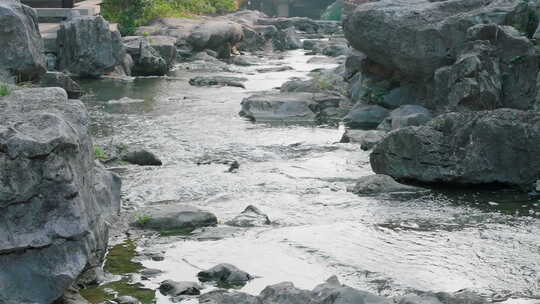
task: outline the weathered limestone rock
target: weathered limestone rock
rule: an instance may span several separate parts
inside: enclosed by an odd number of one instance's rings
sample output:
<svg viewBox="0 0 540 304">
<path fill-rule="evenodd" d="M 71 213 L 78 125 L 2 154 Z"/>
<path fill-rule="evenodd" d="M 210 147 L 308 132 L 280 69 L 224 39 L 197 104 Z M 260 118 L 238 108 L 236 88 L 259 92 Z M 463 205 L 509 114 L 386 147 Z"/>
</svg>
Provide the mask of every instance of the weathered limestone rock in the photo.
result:
<svg viewBox="0 0 540 304">
<path fill-rule="evenodd" d="M 0 39 L 1 43 L 0 50 L 0 69 L 9 71 L 12 75 L 16 76 L 23 81 L 37 78 L 46 71 L 45 60 L 43 52 L 43 42 L 39 33 L 37 16 L 35 10 L 14 0 L 5 0 L 0 3 Z"/>
<path fill-rule="evenodd" d="M 513 186 L 528 188 L 540 177 L 540 160 L 537 155 L 540 151 L 540 113 L 506 109 L 491 111 L 452 113 L 439 116 L 424 126 L 403 128 L 392 132 L 380 143 L 375 148 L 371 155 L 371 164 L 375 173 L 389 175 L 400 180 L 412 180 L 429 183 L 441 183 L 461 185 L 472 185 L 497 183 Z"/>
<path fill-rule="evenodd" d="M 451 64 L 455 59 L 460 48 L 466 40 L 467 29 L 477 24 L 486 24 L 490 23 L 527 28 L 527 23 L 536 26 L 526 2 L 518 0 L 464 0 L 442 1 L 418 0 L 405 1 L 393 0 L 367 3 L 359 6 L 344 22 L 344 30 L 347 38 L 353 47 L 364 53 L 372 60 L 389 68 L 398 70 L 406 75 L 420 77 L 431 77 L 437 68 Z"/>
<path fill-rule="evenodd" d="M 123 39 L 127 52 L 133 60 L 133 65 L 131 69 L 133 75 L 142 76 L 161 76 L 166 74 L 169 69 L 169 63 L 161 55 L 158 51 L 151 46 L 148 39 L 129 36 Z"/>
<path fill-rule="evenodd" d="M 256 207 L 250 204 L 242 213 L 229 221 L 225 224 L 232 226 L 243 227 L 251 227 L 269 225 L 271 224 L 269 217 Z"/>
<path fill-rule="evenodd" d="M 59 63 L 59 69 L 63 71 L 68 71 L 83 77 L 98 77 L 113 71 L 116 66 L 121 66 L 126 53 L 120 35 L 117 31 L 110 31 L 109 27 L 109 23 L 100 16 L 76 18 L 62 23 L 58 32 L 57 42 Z"/>
<path fill-rule="evenodd" d="M 207 49 L 211 49 L 218 52 L 218 58 L 229 58 L 231 54 L 231 50 L 233 46 L 242 41 L 244 37 L 242 27 L 237 23 L 230 21 L 207 21 L 195 27 L 187 39 L 187 42 L 192 46 L 195 51 L 201 51 Z"/>
<path fill-rule="evenodd" d="M 93 147 L 89 131 L 90 121 L 83 104 L 76 100 L 68 100 L 66 92 L 59 88 L 41 88 L 14 91 L 6 98 L 0 100 L 2 119 L 0 124 L 1 142 L 0 164 L 3 177 L 0 187 L 0 291 L 0 303 L 50 303 L 59 298 L 84 270 L 100 265 L 107 248 L 109 218 L 120 211 L 120 181 L 118 177 L 95 165 Z M 30 289 L 27 282 L 32 282 Z"/>
</svg>

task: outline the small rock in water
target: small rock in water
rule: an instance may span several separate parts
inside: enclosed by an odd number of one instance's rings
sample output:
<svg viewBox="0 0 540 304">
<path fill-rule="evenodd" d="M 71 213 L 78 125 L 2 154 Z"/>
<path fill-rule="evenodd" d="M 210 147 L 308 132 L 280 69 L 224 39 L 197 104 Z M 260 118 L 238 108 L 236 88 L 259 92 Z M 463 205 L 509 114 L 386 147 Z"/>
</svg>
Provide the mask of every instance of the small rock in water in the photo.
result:
<svg viewBox="0 0 540 304">
<path fill-rule="evenodd" d="M 246 293 L 240 292 L 235 292 L 237 291 L 232 292 L 225 290 L 216 290 L 203 294 L 199 299 L 199 304 L 261 304 L 261 301 L 255 296 Z"/>
<path fill-rule="evenodd" d="M 500 204 L 492 201 L 489 201 L 488 204 L 492 206 L 497 206 Z"/>
<path fill-rule="evenodd" d="M 144 279 L 148 280 L 149 279 L 157 276 L 161 274 L 162 272 L 162 271 L 158 269 L 146 268 L 141 271 L 141 278 Z"/>
<path fill-rule="evenodd" d="M 236 160 L 232 162 L 228 170 L 229 174 L 230 173 L 236 172 L 240 167 L 240 164 Z"/>
<path fill-rule="evenodd" d="M 289 66 L 282 66 L 280 67 L 262 68 L 256 70 L 257 72 L 262 73 L 279 72 L 287 71 L 292 70 L 293 70 L 293 68 Z"/>
<path fill-rule="evenodd" d="M 270 218 L 256 207 L 250 204 L 242 213 L 226 223 L 227 225 L 239 227 L 251 227 L 269 225 L 271 224 Z"/>
<path fill-rule="evenodd" d="M 140 149 L 136 150 L 132 150 L 127 152 L 121 156 L 121 160 L 134 164 L 144 166 L 161 166 L 162 162 L 156 155 L 149 151 L 144 149 Z"/>
<path fill-rule="evenodd" d="M 199 284 L 195 282 L 178 282 L 170 280 L 165 280 L 160 284 L 159 291 L 164 295 L 168 296 L 191 295 L 199 295 L 203 287 Z"/>
<path fill-rule="evenodd" d="M 197 276 L 201 282 L 216 282 L 218 286 L 242 286 L 254 278 L 246 272 L 239 269 L 233 265 L 224 263 L 213 267 L 207 270 L 199 272 Z"/>
<path fill-rule="evenodd" d="M 217 217 L 212 213 L 187 205 L 172 205 L 158 205 L 150 206 L 139 211 L 138 216 L 133 218 L 131 222 L 131 226 L 136 226 L 145 229 L 150 229 L 159 231 L 164 233 L 181 234 L 200 227 L 213 226 L 217 224 Z"/>
<path fill-rule="evenodd" d="M 243 82 L 247 81 L 247 79 L 238 77 L 220 76 L 196 76 L 198 77 L 191 78 L 189 82 L 191 86 L 217 86 L 215 85 L 223 86 L 227 86 L 245 88 Z"/>
<path fill-rule="evenodd" d="M 421 192 L 426 191 L 426 189 L 419 187 L 410 186 L 398 183 L 391 177 L 387 175 L 377 174 L 363 177 L 359 179 L 354 187 L 348 189 L 348 191 L 357 194 L 370 195 L 388 193 L 404 193 Z"/>
</svg>

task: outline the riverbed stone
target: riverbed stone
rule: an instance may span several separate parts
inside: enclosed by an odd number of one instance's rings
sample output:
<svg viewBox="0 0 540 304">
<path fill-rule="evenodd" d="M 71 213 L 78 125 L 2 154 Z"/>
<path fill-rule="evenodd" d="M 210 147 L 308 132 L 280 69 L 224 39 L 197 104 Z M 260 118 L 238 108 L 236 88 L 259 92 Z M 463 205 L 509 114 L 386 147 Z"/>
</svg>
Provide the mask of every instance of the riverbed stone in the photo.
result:
<svg viewBox="0 0 540 304">
<path fill-rule="evenodd" d="M 371 304 L 386 304 L 390 302 L 388 299 L 368 292 L 355 289 L 345 285 L 341 284 L 336 276 L 331 276 L 326 282 L 315 287 L 311 293 L 317 304 L 318 303 L 345 304 L 354 304 L 358 303 Z"/>
<path fill-rule="evenodd" d="M 251 227 L 269 225 L 271 224 L 269 217 L 256 207 L 250 204 L 241 214 L 230 220 L 226 222 L 227 225 L 239 227 Z"/>
<path fill-rule="evenodd" d="M 425 191 L 425 189 L 418 187 L 411 186 L 398 183 L 391 177 L 387 175 L 377 174 L 363 177 L 358 179 L 354 187 L 350 187 L 348 190 L 350 192 L 361 195 L 371 195 L 389 193 L 403 193 L 420 192 Z"/>
<path fill-rule="evenodd" d="M 247 81 L 247 79 L 242 77 L 222 76 L 197 76 L 190 79 L 189 83 L 194 86 L 227 86 L 245 88 L 243 82 Z"/>
<path fill-rule="evenodd" d="M 313 299 L 311 292 L 307 290 L 298 289 L 292 282 L 284 282 L 268 286 L 260 293 L 259 297 L 262 303 L 266 304 L 277 303 L 297 304 L 312 303 Z"/>
<path fill-rule="evenodd" d="M 252 276 L 246 272 L 239 269 L 235 266 L 230 264 L 224 263 L 215 266 L 207 270 L 202 271 L 197 274 L 198 277 L 201 282 L 214 282 L 220 286 L 242 286 L 254 278 Z"/>
<path fill-rule="evenodd" d="M 0 101 L 2 120 L 0 128 L 3 151 L 0 155 L 4 179 L 0 199 L 0 303 L 50 303 L 61 297 L 66 289 L 87 269 L 102 265 L 102 259 L 107 249 L 109 224 L 120 208 L 120 196 L 119 185 L 114 190 L 109 182 L 115 182 L 111 173 L 95 165 L 94 154 L 90 132 L 90 119 L 82 102 L 75 100 L 68 100 L 66 92 L 60 88 L 18 89 Z M 30 289 L 27 282 L 33 282 Z M 106 194 L 98 192 L 105 190 Z"/>
<path fill-rule="evenodd" d="M 508 109 L 500 109 L 492 111 L 450 113 L 439 116 L 423 127 L 408 127 L 393 131 L 380 143 L 375 147 L 370 159 L 374 172 L 389 175 L 397 179 L 410 180 L 428 183 L 439 183 L 459 185 L 482 185 L 494 183 L 525 188 L 530 188 L 540 176 L 538 153 L 540 153 L 540 116 L 537 112 Z"/>
<path fill-rule="evenodd" d="M 18 1 L 10 0 L 0 2 L 0 40 L 3 44 L 0 48 L 0 69 L 9 71 L 13 76 L 17 76 L 20 81 L 34 80 L 46 71 L 43 42 L 38 27 L 38 20 L 36 11 L 28 6 L 22 4 Z"/>
<path fill-rule="evenodd" d="M 205 49 L 211 49 L 217 52 L 219 58 L 230 58 L 232 47 L 234 46 L 243 39 L 243 31 L 241 26 L 235 22 L 222 20 L 218 20 L 216 21 L 209 21 L 201 23 L 194 28 L 187 39 L 188 43 L 192 46 L 195 51 L 201 51 Z"/>
<path fill-rule="evenodd" d="M 121 154 L 120 159 L 129 163 L 144 166 L 161 166 L 162 162 L 154 153 L 145 149 L 137 148 L 130 148 L 126 151 Z"/>
<path fill-rule="evenodd" d="M 183 295 L 199 295 L 203 287 L 199 284 L 195 282 L 179 282 L 171 280 L 166 280 L 161 283 L 159 287 L 159 291 L 164 295 L 173 297 Z"/>
<path fill-rule="evenodd" d="M 211 213 L 189 205 L 179 204 L 167 204 L 163 205 L 153 205 L 146 207 L 135 214 L 130 221 L 131 225 L 145 229 L 155 230 L 166 233 L 171 233 L 192 230 L 201 227 L 212 226 L 217 225 L 217 217 Z"/>
<path fill-rule="evenodd" d="M 153 36 L 131 36 L 123 37 L 122 40 L 125 46 L 127 51 L 133 58 L 138 59 L 141 54 L 141 48 L 146 47 L 144 48 L 151 47 L 155 52 L 151 51 L 155 57 L 161 57 L 165 62 L 169 69 L 174 65 L 177 57 L 177 49 L 175 45 L 176 41 L 175 37 L 159 35 L 155 35 Z"/>
<path fill-rule="evenodd" d="M 380 106 L 376 105 L 356 104 L 344 118 L 343 120 L 345 124 L 349 127 L 353 129 L 374 129 L 388 116 L 390 112 L 386 109 Z"/>
<path fill-rule="evenodd" d="M 69 72 L 84 77 L 98 77 L 113 71 L 116 66 L 121 66 L 126 53 L 125 47 L 122 43 L 120 33 L 109 29 L 109 23 L 100 16 L 93 16 L 89 17 L 84 17 L 74 18 L 61 23 L 57 36 L 57 43 L 59 70 Z"/>
<path fill-rule="evenodd" d="M 384 139 L 387 134 L 387 131 L 377 130 L 363 130 L 347 129 L 343 135 L 340 143 L 358 143 L 361 145 L 361 149 L 365 151 L 370 150 L 376 145 Z"/>
<path fill-rule="evenodd" d="M 236 291 L 231 292 L 227 290 L 216 290 L 204 294 L 199 297 L 199 303 L 202 304 L 263 304 L 258 297 L 245 293 Z"/>
<path fill-rule="evenodd" d="M 258 122 L 271 121 L 298 122 L 316 122 L 316 115 L 312 108 L 316 105 L 312 98 L 312 94 L 306 93 L 287 93 L 283 94 L 277 93 L 259 93 L 244 99 L 241 104 L 242 106 L 241 115 Z"/>
<path fill-rule="evenodd" d="M 378 129 L 386 131 L 389 131 L 409 126 L 417 126 L 424 125 L 428 122 L 433 118 L 431 112 L 427 109 L 421 106 L 417 105 L 404 105 L 390 112 L 389 116 L 378 126 Z"/>
</svg>

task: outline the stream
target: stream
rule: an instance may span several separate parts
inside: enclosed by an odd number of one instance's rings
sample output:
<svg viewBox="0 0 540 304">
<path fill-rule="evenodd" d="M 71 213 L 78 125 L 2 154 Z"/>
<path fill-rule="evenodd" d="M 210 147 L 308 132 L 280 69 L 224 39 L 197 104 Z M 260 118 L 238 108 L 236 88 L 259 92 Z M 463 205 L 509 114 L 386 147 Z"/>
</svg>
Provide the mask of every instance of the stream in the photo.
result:
<svg viewBox="0 0 540 304">
<path fill-rule="evenodd" d="M 150 249 L 163 252 L 165 259 L 161 261 L 143 260 L 143 266 L 164 271 L 161 275 L 143 283 L 149 288 L 157 288 L 162 280 L 196 281 L 196 273 L 220 263 L 230 263 L 258 277 L 240 290 L 257 295 L 265 286 L 288 280 L 301 288 L 310 289 L 334 274 L 346 285 L 386 296 L 399 296 L 414 290 L 454 292 L 463 289 L 470 289 L 492 299 L 515 303 L 540 303 L 540 207 L 538 199 L 514 192 L 438 189 L 424 195 L 359 197 L 345 190 L 360 177 L 372 174 L 369 162 L 369 153 L 360 149 L 359 145 L 339 143 L 344 128 L 334 126 L 284 125 L 252 123 L 238 115 L 241 100 L 256 92 L 276 88 L 293 76 L 306 78 L 309 71 L 318 68 L 331 68 L 338 65 L 330 63 L 308 63 L 311 58 L 300 51 L 292 51 L 262 59 L 259 65 L 246 67 L 230 66 L 231 72 L 208 72 L 179 68 L 162 78 L 140 78 L 130 81 L 104 80 L 83 82 L 84 89 L 92 93 L 84 98 L 94 122 L 93 131 L 97 145 L 120 143 L 144 147 L 155 152 L 164 163 L 161 167 L 124 166 L 122 170 L 124 212 L 131 212 L 147 204 L 171 200 L 193 205 L 216 214 L 221 224 L 234 217 L 249 205 L 255 205 L 271 218 L 273 226 L 245 229 L 232 228 L 222 224 L 197 239 L 179 238 L 170 239 L 150 238 L 140 242 L 140 251 Z M 231 87 L 193 87 L 188 82 L 193 76 L 215 74 L 247 77 L 246 89 Z M 225 160 L 238 160 L 240 167 L 237 173 L 227 173 L 228 166 L 217 161 L 198 166 L 199 160 Z M 294 70 L 259 74 L 255 69 L 289 65 Z M 131 104 L 107 104 L 109 100 L 126 97 L 145 100 Z M 171 303 L 168 298 L 156 292 L 157 303 Z"/>
</svg>

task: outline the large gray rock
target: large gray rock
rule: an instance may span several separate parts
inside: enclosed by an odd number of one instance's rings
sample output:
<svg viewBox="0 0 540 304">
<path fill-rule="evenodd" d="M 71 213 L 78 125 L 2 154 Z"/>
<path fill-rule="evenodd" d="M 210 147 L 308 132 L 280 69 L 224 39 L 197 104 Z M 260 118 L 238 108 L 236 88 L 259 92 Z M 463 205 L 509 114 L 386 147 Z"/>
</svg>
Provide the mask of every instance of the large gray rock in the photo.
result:
<svg viewBox="0 0 540 304">
<path fill-rule="evenodd" d="M 340 142 L 343 143 L 358 143 L 361 145 L 361 149 L 365 151 L 370 150 L 376 145 L 383 140 L 387 133 L 386 131 L 378 130 L 369 130 L 367 131 L 363 130 L 347 129 L 343 135 Z"/>
<path fill-rule="evenodd" d="M 243 286 L 254 277 L 246 272 L 239 269 L 233 265 L 224 263 L 215 266 L 207 270 L 202 271 L 197 274 L 198 277 L 201 282 L 214 282 L 218 284 L 218 286 L 224 286 L 228 287 L 233 286 Z"/>
<path fill-rule="evenodd" d="M 284 282 L 269 286 L 268 286 L 260 293 L 259 297 L 262 303 L 267 304 L 298 304 L 313 303 L 313 299 L 312 295 L 310 291 L 296 288 L 293 283 L 289 282 Z"/>
<path fill-rule="evenodd" d="M 432 118 L 431 112 L 427 109 L 421 106 L 415 105 L 404 105 L 390 112 L 389 116 L 378 126 L 378 129 L 389 131 L 409 126 L 418 126 L 423 125 L 430 121 Z"/>
<path fill-rule="evenodd" d="M 367 105 L 358 103 L 354 106 L 347 115 L 343 119 L 344 123 L 349 127 L 355 129 L 374 129 L 389 115 L 389 111 L 384 108 L 377 105 Z"/>
<path fill-rule="evenodd" d="M 89 130 L 90 120 L 83 104 L 76 100 L 68 100 L 66 92 L 59 88 L 19 89 L 0 101 L 2 117 L 0 127 L 2 152 L 0 164 L 3 175 L 0 191 L 0 291 L 0 303 L 50 303 L 59 298 L 84 270 L 101 265 L 107 246 L 110 217 L 118 213 L 120 206 L 120 179 L 94 164 L 94 152 Z"/>
<path fill-rule="evenodd" d="M 373 294 L 365 291 L 361 291 L 341 284 L 337 278 L 338 277 L 333 276 L 324 283 L 317 286 L 311 293 L 312 297 L 316 299 L 317 303 L 326 304 L 378 304 L 391 303 L 388 299 Z"/>
<path fill-rule="evenodd" d="M 154 36 L 131 36 L 123 37 L 122 40 L 125 46 L 127 51 L 134 59 L 136 58 L 138 59 L 140 55 L 140 51 L 141 47 L 150 47 L 155 51 L 155 55 L 162 58 L 166 63 L 169 68 L 173 66 L 176 60 L 177 56 L 177 49 L 175 45 L 177 38 L 169 36 L 156 35 Z"/>
<path fill-rule="evenodd" d="M 262 304 L 259 298 L 255 296 L 246 293 L 238 292 L 230 292 L 226 290 L 215 290 L 202 295 L 199 298 L 199 303 L 202 304 Z"/>
<path fill-rule="evenodd" d="M 23 81 L 37 78 L 46 71 L 45 60 L 43 53 L 43 42 L 39 32 L 37 16 L 35 10 L 14 0 L 5 0 L 0 3 L 0 40 L 2 44 L 0 48 L 0 69 L 7 70 L 12 74 L 16 76 Z"/>
<path fill-rule="evenodd" d="M 209 212 L 187 205 L 170 204 L 166 205 L 155 205 L 149 206 L 138 212 L 135 217 L 131 220 L 131 225 L 147 229 L 157 230 L 166 233 L 182 232 L 184 230 L 189 230 L 201 227 L 212 226 L 217 225 L 217 219 L 215 215 Z"/>
<path fill-rule="evenodd" d="M 538 156 L 540 152 L 540 113 L 506 109 L 499 110 L 462 113 L 452 113 L 439 116 L 424 126 L 403 128 L 392 132 L 380 143 L 375 148 L 371 155 L 371 164 L 374 172 L 389 175 L 400 180 L 413 180 L 429 183 L 441 183 L 463 185 L 497 183 L 528 188 L 540 177 L 540 160 Z"/>
<path fill-rule="evenodd" d="M 170 280 L 166 280 L 160 283 L 159 290 L 163 295 L 170 296 L 175 297 L 173 296 L 188 295 L 199 295 L 203 287 L 199 284 L 195 282 L 178 282 Z"/>
<path fill-rule="evenodd" d="M 454 61 L 460 48 L 466 40 L 467 29 L 474 25 L 488 23 L 512 25 L 517 27 L 526 28 L 528 24 L 538 24 L 533 19 L 535 15 L 528 7 L 528 3 L 520 0 L 454 0 L 448 1 L 414 0 L 407 1 L 397 0 L 384 0 L 360 5 L 344 22 L 344 30 L 347 38 L 353 47 L 364 53 L 372 60 L 389 68 L 400 70 L 404 75 L 423 77 L 431 77 L 435 70 Z"/>
<path fill-rule="evenodd" d="M 165 75 L 168 71 L 171 63 L 167 62 L 156 49 L 150 45 L 149 40 L 143 37 L 133 36 L 127 36 L 123 40 L 127 52 L 131 57 L 133 61 L 132 74 L 138 76 L 160 76 Z"/>
<path fill-rule="evenodd" d="M 539 72 L 539 63 L 535 48 L 532 42 L 512 27 L 489 24 L 470 27 L 467 33 L 467 41 L 459 52 L 456 62 L 452 65 L 437 70 L 434 78 L 435 82 L 434 86 L 436 107 L 445 111 L 466 110 L 488 110 L 505 107 L 529 110 L 534 104 L 537 91 L 535 75 Z"/>
<path fill-rule="evenodd" d="M 218 52 L 218 58 L 226 58 L 230 57 L 232 47 L 243 40 L 244 36 L 242 28 L 239 24 L 231 21 L 220 21 L 207 21 L 195 27 L 187 39 L 187 42 L 192 46 L 195 51 L 201 51 L 207 49 L 211 49 Z"/>
<path fill-rule="evenodd" d="M 284 93 L 266 92 L 253 95 L 243 100 L 241 104 L 242 108 L 240 115 L 244 116 L 254 121 L 261 122 L 311 123 L 319 123 L 341 119 L 346 113 L 346 105 L 349 101 L 341 95 L 333 94 L 317 94 L 300 92 L 294 93 Z"/>
<path fill-rule="evenodd" d="M 97 77 L 108 73 L 114 70 L 118 66 L 122 65 L 126 52 L 120 36 L 119 32 L 109 30 L 109 23 L 100 16 L 74 18 L 61 24 L 57 34 L 57 42 L 59 69 L 63 71 L 68 71 L 83 77 Z"/>
</svg>

